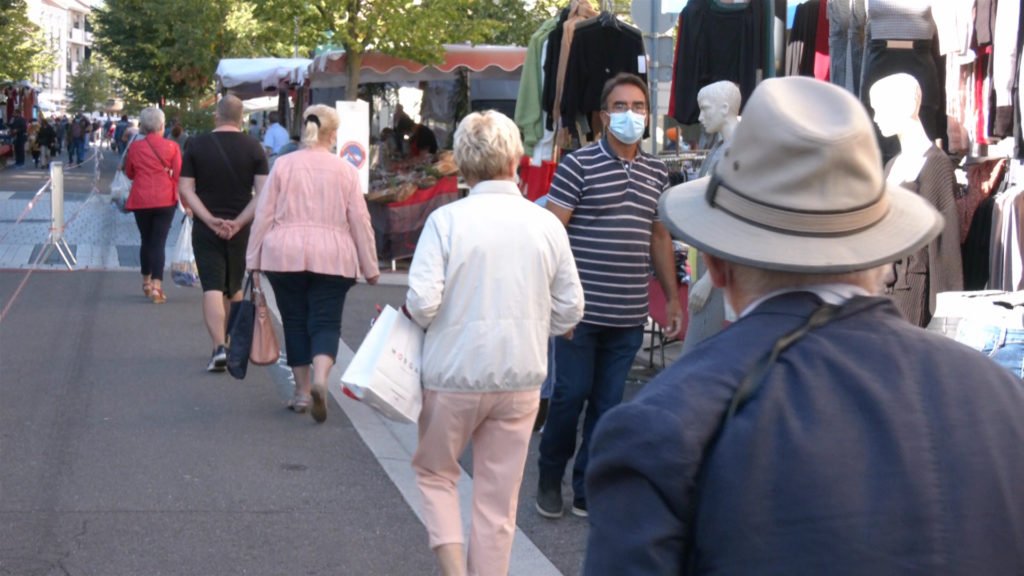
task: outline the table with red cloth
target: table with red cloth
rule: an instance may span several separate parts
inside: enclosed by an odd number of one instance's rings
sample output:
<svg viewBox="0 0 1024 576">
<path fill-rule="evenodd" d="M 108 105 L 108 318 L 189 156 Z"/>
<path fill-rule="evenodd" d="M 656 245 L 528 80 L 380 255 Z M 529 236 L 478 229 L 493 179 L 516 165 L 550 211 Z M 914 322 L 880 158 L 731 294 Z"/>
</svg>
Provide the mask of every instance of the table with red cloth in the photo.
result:
<svg viewBox="0 0 1024 576">
<path fill-rule="evenodd" d="M 419 189 L 406 199 L 401 201 L 388 203 L 367 202 L 375 234 L 378 258 L 383 260 L 410 258 L 414 253 L 417 241 L 428 217 L 433 210 L 458 199 L 458 180 L 456 176 L 446 176 L 439 179 L 433 187 Z"/>
</svg>

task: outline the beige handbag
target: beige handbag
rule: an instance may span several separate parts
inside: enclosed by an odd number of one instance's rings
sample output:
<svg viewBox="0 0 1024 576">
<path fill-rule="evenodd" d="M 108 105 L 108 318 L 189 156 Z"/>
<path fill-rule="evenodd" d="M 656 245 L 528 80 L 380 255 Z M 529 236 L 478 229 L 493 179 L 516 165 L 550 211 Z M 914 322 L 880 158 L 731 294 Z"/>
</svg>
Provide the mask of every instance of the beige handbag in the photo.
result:
<svg viewBox="0 0 1024 576">
<path fill-rule="evenodd" d="M 253 272 L 254 278 L 252 300 L 255 307 L 253 336 L 249 359 L 252 364 L 259 365 L 270 365 L 276 363 L 280 356 L 280 347 L 272 323 L 264 294 L 260 287 L 259 272 Z"/>
</svg>

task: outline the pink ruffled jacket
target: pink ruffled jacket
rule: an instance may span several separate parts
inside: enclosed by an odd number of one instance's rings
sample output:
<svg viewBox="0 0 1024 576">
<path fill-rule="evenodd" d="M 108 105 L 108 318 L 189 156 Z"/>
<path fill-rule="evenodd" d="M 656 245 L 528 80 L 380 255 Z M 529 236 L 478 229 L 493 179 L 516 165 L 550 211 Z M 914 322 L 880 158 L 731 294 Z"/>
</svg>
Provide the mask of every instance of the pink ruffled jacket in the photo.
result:
<svg viewBox="0 0 1024 576">
<path fill-rule="evenodd" d="M 252 270 L 285 272 L 306 271 L 341 276 L 370 278 L 379 274 L 374 234 L 365 200 L 361 191 L 358 171 L 346 161 L 322 149 L 309 149 L 294 152 L 278 158 L 258 199 L 247 251 L 247 267 Z"/>
</svg>

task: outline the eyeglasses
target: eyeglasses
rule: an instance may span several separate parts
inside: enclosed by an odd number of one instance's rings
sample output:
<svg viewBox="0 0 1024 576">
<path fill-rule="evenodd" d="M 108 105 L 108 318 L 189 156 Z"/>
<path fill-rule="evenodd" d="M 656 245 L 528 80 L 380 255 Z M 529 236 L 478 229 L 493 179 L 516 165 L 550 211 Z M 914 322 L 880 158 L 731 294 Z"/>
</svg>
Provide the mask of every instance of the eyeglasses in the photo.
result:
<svg viewBox="0 0 1024 576">
<path fill-rule="evenodd" d="M 640 114 L 647 114 L 647 106 L 645 102 L 640 102 L 638 101 L 631 104 L 624 102 L 615 102 L 611 107 L 612 112 L 620 113 L 631 110 L 635 113 Z"/>
</svg>

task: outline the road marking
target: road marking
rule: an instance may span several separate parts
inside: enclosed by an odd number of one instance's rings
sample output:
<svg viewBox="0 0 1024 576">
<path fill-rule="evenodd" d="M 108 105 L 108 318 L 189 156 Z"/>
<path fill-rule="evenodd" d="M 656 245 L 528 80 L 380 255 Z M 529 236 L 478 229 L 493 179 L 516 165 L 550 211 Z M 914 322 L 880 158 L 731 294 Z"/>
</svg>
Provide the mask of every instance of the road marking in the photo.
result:
<svg viewBox="0 0 1024 576">
<path fill-rule="evenodd" d="M 329 377 L 329 392 L 351 422 L 363 440 L 422 524 L 420 495 L 411 462 L 418 440 L 418 434 L 416 425 L 395 422 L 385 418 L 367 405 L 344 396 L 341 391 L 340 376 L 353 358 L 354 352 L 339 338 L 339 350 L 336 363 Z M 521 529 L 517 527 L 513 545 L 509 576 L 562 576 L 560 572 Z M 467 544 L 469 522 L 472 510 L 472 480 L 462 468 L 458 484 L 462 521 Z M 280 315 L 269 282 L 263 282 L 262 287 L 267 294 L 268 306 L 280 324 Z"/>
</svg>

